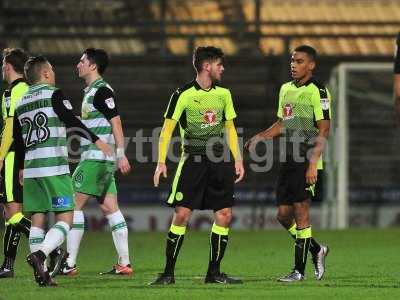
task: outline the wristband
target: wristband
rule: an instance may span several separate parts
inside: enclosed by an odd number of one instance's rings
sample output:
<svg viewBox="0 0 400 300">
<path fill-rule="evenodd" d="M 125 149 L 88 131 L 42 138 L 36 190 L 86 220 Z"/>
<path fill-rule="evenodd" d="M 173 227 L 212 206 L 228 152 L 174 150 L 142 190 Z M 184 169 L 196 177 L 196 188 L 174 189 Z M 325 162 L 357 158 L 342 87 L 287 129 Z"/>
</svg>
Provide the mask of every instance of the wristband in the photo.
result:
<svg viewBox="0 0 400 300">
<path fill-rule="evenodd" d="M 124 148 L 117 148 L 116 151 L 116 158 L 119 159 L 123 158 L 125 155 Z"/>
</svg>

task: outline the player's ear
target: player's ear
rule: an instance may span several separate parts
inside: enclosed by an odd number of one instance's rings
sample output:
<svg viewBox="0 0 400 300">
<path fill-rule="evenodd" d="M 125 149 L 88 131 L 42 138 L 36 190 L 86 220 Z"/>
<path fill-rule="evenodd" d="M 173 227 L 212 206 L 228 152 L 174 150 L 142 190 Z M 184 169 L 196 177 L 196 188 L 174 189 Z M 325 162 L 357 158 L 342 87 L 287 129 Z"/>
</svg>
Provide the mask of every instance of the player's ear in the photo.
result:
<svg viewBox="0 0 400 300">
<path fill-rule="evenodd" d="M 315 61 L 311 61 L 309 64 L 309 70 L 312 71 L 315 69 L 316 65 Z"/>
<path fill-rule="evenodd" d="M 202 70 L 210 71 L 211 69 L 211 65 L 210 61 L 204 61 L 202 65 Z"/>
<path fill-rule="evenodd" d="M 91 71 L 95 71 L 97 69 L 97 65 L 95 63 L 91 63 L 93 64 L 90 64 L 90 69 Z"/>
</svg>

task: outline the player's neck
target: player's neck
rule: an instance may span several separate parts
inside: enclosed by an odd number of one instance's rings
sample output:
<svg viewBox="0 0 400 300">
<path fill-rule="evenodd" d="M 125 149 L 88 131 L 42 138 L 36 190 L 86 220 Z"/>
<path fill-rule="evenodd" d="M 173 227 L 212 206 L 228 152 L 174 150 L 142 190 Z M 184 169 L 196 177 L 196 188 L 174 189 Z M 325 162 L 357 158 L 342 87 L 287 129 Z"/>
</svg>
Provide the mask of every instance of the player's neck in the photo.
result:
<svg viewBox="0 0 400 300">
<path fill-rule="evenodd" d="M 312 78 L 312 72 L 311 74 L 307 74 L 307 75 L 300 79 L 296 80 L 295 81 L 296 86 L 298 86 L 298 87 L 303 85 L 307 82 Z"/>
<path fill-rule="evenodd" d="M 198 74 L 196 78 L 196 81 L 203 90 L 209 90 L 212 86 L 212 81 L 210 77 L 205 74 Z"/>
<path fill-rule="evenodd" d="M 24 77 L 20 74 L 16 73 L 11 73 L 7 79 L 8 84 L 11 85 L 14 81 L 18 79 L 22 78 Z"/>
<path fill-rule="evenodd" d="M 89 86 L 95 81 L 101 77 L 98 73 L 90 73 L 92 74 L 88 74 L 85 78 L 86 85 Z"/>
</svg>

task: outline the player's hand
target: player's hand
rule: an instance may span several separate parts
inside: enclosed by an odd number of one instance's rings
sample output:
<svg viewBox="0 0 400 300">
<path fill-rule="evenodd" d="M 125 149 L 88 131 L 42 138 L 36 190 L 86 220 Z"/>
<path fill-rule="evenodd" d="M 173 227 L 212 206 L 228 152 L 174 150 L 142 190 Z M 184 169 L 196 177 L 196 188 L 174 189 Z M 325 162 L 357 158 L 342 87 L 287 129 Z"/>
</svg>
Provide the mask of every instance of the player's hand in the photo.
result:
<svg viewBox="0 0 400 300">
<path fill-rule="evenodd" d="M 4 160 L 0 160 L 0 173 L 2 169 L 3 168 Z"/>
<path fill-rule="evenodd" d="M 254 136 L 251 139 L 246 142 L 244 148 L 248 150 L 250 152 L 254 152 L 255 150 L 255 148 L 258 142 L 262 140 L 262 139 L 258 134 Z"/>
<path fill-rule="evenodd" d="M 95 143 L 96 146 L 107 156 L 113 156 L 114 153 L 113 152 L 112 148 L 100 139 L 98 139 Z"/>
<path fill-rule="evenodd" d="M 158 187 L 159 183 L 159 179 L 161 174 L 163 174 L 163 177 L 166 178 L 167 178 L 167 167 L 165 163 L 158 163 L 158 164 L 155 171 L 153 178 L 153 182 L 155 187 Z"/>
<path fill-rule="evenodd" d="M 23 185 L 23 169 L 20 169 L 19 172 L 19 182 L 22 187 Z"/>
<path fill-rule="evenodd" d="M 123 175 L 125 175 L 129 173 L 131 169 L 130 163 L 129 162 L 126 156 L 125 155 L 119 159 L 118 160 L 118 168 Z"/>
<path fill-rule="evenodd" d="M 242 160 L 235 162 L 235 173 L 238 177 L 235 181 L 235 183 L 237 183 L 241 181 L 243 179 L 245 172 Z"/>
<path fill-rule="evenodd" d="M 318 176 L 317 166 L 316 164 L 312 164 L 310 163 L 308 168 L 306 172 L 306 180 L 307 184 L 313 185 L 314 184 L 317 182 L 317 174 Z"/>
</svg>

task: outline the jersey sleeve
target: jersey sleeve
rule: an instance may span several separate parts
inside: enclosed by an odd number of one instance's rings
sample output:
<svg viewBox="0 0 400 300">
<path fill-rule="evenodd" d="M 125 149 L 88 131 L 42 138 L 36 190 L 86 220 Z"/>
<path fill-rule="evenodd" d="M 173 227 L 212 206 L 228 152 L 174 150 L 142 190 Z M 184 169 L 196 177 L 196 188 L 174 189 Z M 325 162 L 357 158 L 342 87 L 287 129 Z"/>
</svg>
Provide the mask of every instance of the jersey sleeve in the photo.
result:
<svg viewBox="0 0 400 300">
<path fill-rule="evenodd" d="M 15 153 L 16 159 L 22 162 L 24 161 L 25 153 L 25 144 L 23 139 L 21 126 L 17 117 L 16 116 L 13 120 L 13 132 L 15 147 Z"/>
<path fill-rule="evenodd" d="M 394 73 L 396 74 L 400 74 L 400 31 L 397 37 L 396 46 L 395 56 L 394 67 Z"/>
<path fill-rule="evenodd" d="M 167 109 L 164 115 L 164 118 L 169 119 L 177 120 L 178 122 L 182 114 L 185 109 L 184 98 L 182 95 L 181 91 L 179 89 L 176 91 L 171 95 Z"/>
<path fill-rule="evenodd" d="M 66 99 L 61 90 L 55 90 L 52 96 L 52 105 L 55 112 L 62 122 L 64 122 L 67 128 L 73 129 L 73 132 L 70 131 L 70 133 L 75 133 L 82 137 L 87 139 L 94 143 L 99 139 L 99 138 L 86 127 L 73 113 L 72 106 L 69 100 Z"/>
<path fill-rule="evenodd" d="M 322 87 L 316 87 L 313 94 L 312 95 L 312 102 L 315 119 L 315 121 L 324 120 L 330 120 L 331 116 L 331 98 L 330 94 L 327 89 L 328 88 Z"/>
<path fill-rule="evenodd" d="M 231 120 L 237 117 L 237 115 L 235 111 L 231 94 L 229 90 L 228 91 L 226 97 L 225 110 L 224 108 L 225 114 L 225 119 L 227 120 Z"/>
<path fill-rule="evenodd" d="M 110 120 L 115 117 L 119 115 L 115 100 L 115 95 L 113 91 L 109 88 L 104 86 L 98 89 L 94 97 L 93 102 L 94 107 L 99 111 L 105 116 L 107 120 Z"/>
<path fill-rule="evenodd" d="M 9 117 L 13 117 L 15 113 L 15 110 L 17 102 L 21 99 L 28 90 L 29 89 L 28 85 L 24 82 L 21 82 L 13 88 L 12 87 L 11 94 L 11 101 L 10 108 L 8 114 Z"/>
<path fill-rule="evenodd" d="M 282 112 L 282 110 L 281 106 L 282 108 L 283 94 L 283 86 L 281 86 L 279 93 L 278 106 L 277 110 L 277 114 L 276 114 L 278 118 L 282 119 L 283 117 Z"/>
</svg>

